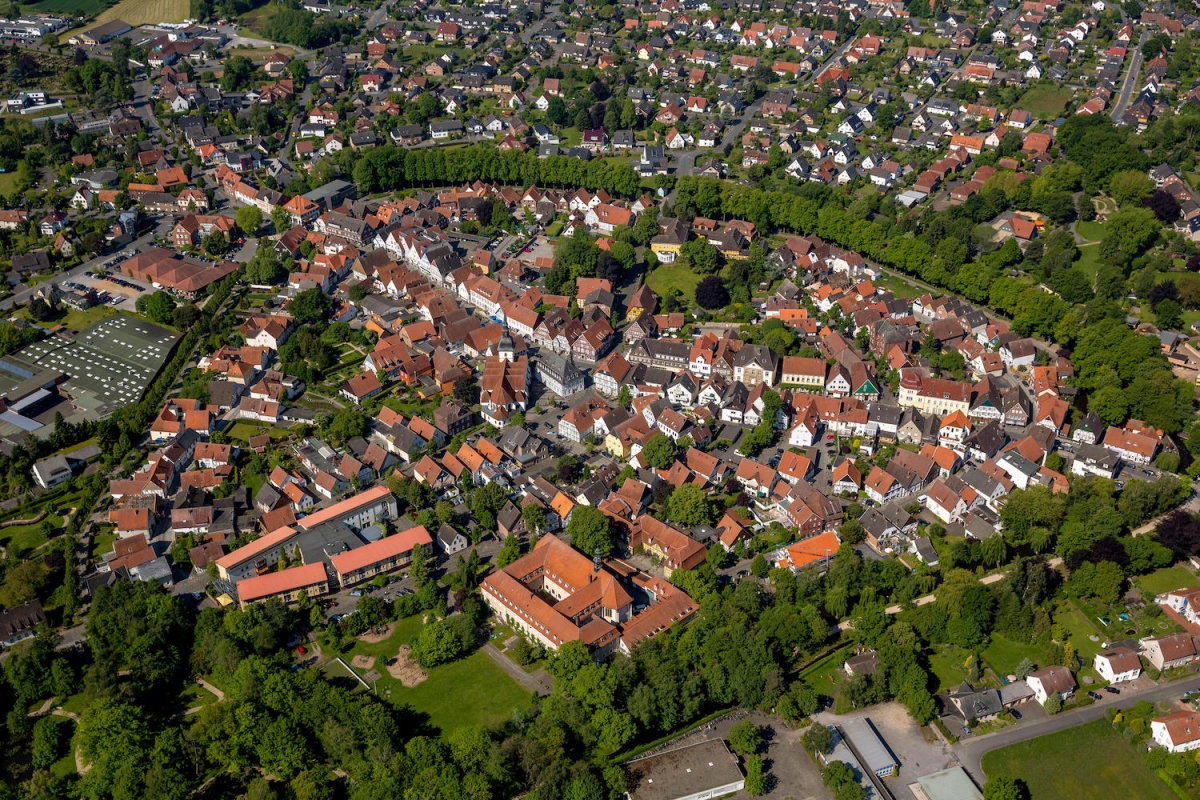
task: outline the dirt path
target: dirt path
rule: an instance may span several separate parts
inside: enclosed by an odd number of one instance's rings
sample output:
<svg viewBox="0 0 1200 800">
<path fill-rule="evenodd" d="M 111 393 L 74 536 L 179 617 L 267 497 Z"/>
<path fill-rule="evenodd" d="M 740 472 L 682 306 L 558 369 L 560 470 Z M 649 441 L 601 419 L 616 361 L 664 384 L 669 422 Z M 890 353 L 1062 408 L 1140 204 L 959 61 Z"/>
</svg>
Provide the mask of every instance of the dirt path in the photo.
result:
<svg viewBox="0 0 1200 800">
<path fill-rule="evenodd" d="M 40 708 L 27 714 L 30 718 L 43 716 L 50 711 L 52 704 L 55 698 L 51 697 L 46 700 Z"/>
<path fill-rule="evenodd" d="M 482 648 L 499 666 L 515 680 L 530 691 L 534 691 L 541 695 L 549 695 L 552 690 L 552 679 L 546 671 L 540 668 L 531 673 L 526 672 L 506 657 L 490 640 Z"/>
<path fill-rule="evenodd" d="M 215 695 L 219 702 L 225 700 L 225 693 L 203 679 L 197 678 L 196 681 L 198 685 Z"/>
</svg>

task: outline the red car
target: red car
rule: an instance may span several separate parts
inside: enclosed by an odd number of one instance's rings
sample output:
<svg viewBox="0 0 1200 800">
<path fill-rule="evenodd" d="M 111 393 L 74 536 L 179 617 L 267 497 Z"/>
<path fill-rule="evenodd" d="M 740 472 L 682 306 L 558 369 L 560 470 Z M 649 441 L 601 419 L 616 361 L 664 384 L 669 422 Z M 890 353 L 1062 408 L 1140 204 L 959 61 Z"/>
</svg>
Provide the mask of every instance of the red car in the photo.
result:
<svg viewBox="0 0 1200 800">
<path fill-rule="evenodd" d="M 296 649 L 297 654 L 303 656 L 307 654 L 307 649 L 303 646 L 298 646 Z"/>
</svg>

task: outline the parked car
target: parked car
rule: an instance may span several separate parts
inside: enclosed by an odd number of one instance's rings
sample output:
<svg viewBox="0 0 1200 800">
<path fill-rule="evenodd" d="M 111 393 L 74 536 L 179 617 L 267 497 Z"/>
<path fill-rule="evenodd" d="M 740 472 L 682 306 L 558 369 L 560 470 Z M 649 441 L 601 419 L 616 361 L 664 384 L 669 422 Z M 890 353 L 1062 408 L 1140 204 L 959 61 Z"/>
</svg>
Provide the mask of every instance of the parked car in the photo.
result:
<svg viewBox="0 0 1200 800">
<path fill-rule="evenodd" d="M 1110 694 L 1119 695 L 1120 693 L 1120 689 L 1110 686 L 1105 687 L 1104 691 Z"/>
<path fill-rule="evenodd" d="M 1097 692 L 1093 691 L 1089 691 L 1087 694 L 1091 699 L 1099 701 L 1103 699 L 1101 695 Z"/>
<path fill-rule="evenodd" d="M 350 592 L 350 597 L 362 597 L 364 591 L 357 589 Z"/>
<path fill-rule="evenodd" d="M 1015 709 L 1010 709 L 1010 713 L 1012 717 L 1016 720 L 1020 720 L 1022 718 L 1020 712 Z"/>
</svg>

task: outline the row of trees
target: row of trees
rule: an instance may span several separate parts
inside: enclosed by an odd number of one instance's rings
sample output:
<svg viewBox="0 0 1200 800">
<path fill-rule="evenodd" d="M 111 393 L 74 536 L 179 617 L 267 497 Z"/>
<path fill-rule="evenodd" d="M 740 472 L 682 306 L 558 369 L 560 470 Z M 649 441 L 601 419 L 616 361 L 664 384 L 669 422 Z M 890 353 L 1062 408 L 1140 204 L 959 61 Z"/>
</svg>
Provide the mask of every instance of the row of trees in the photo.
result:
<svg viewBox="0 0 1200 800">
<path fill-rule="evenodd" d="M 614 197 L 634 197 L 638 192 L 639 183 L 636 173 L 627 162 L 617 159 L 596 159 L 588 161 L 557 155 L 539 160 L 536 151 L 498 151 L 494 146 L 479 144 L 457 149 L 431 148 L 405 149 L 388 144 L 368 150 L 359 155 L 353 165 L 353 179 L 362 193 L 471 182 L 477 180 L 523 186 L 583 188 L 593 191 L 602 189 Z"/>
</svg>

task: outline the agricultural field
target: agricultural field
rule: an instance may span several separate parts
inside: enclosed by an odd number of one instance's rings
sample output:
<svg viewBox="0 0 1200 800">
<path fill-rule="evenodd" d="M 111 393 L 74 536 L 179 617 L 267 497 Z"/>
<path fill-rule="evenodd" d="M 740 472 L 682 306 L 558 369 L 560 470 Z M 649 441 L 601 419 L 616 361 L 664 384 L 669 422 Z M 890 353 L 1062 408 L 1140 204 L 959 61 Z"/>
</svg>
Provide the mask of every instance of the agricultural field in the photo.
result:
<svg viewBox="0 0 1200 800">
<path fill-rule="evenodd" d="M 85 25 L 60 35 L 60 40 L 66 42 L 71 36 L 107 21 L 120 19 L 135 27 L 148 24 L 181 22 L 188 18 L 190 9 L 189 0 L 124 0 L 105 9 L 106 3 L 101 0 L 44 0 L 30 8 L 45 12 L 69 13 L 97 15 L 94 20 Z"/>
<path fill-rule="evenodd" d="M 106 0 L 41 0 L 41 2 L 22 5 L 23 10 L 44 13 L 78 15 L 94 15 L 99 13 L 111 3 Z"/>
<path fill-rule="evenodd" d="M 1175 796 L 1138 757 L 1133 747 L 1118 734 L 1106 720 L 1099 720 L 996 750 L 983 755 L 982 766 L 988 776 L 1008 775 L 1026 781 L 1031 797 L 1088 800 L 1099 797 L 1135 797 L 1141 800 L 1170 800 Z"/>
</svg>

